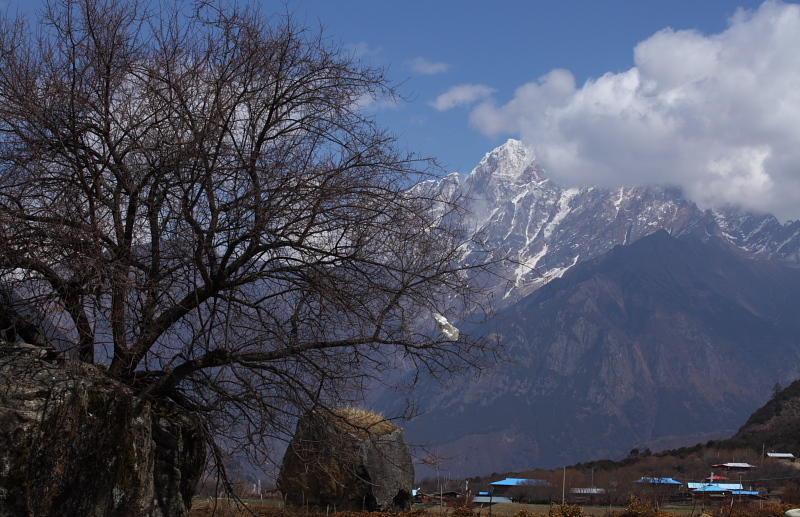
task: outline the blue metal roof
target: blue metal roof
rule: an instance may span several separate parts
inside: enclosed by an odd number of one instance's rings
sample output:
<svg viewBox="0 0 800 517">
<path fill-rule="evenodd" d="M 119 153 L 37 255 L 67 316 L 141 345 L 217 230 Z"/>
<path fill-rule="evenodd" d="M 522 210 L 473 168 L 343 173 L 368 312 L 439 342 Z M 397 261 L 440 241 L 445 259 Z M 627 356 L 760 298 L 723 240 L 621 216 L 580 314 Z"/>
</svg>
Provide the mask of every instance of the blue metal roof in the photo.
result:
<svg viewBox="0 0 800 517">
<path fill-rule="evenodd" d="M 491 485 L 500 486 L 554 486 L 545 480 L 541 479 L 534 479 L 512 478 L 506 478 L 506 479 L 490 483 Z"/>
<path fill-rule="evenodd" d="M 717 492 L 730 491 L 730 489 L 726 489 L 718 486 L 716 485 L 705 485 L 692 491 L 697 492 Z"/>
<path fill-rule="evenodd" d="M 712 484 L 706 483 L 695 483 L 691 482 L 687 483 L 687 487 L 696 491 L 721 491 L 742 490 L 743 488 L 740 483 L 716 483 Z"/>
<path fill-rule="evenodd" d="M 665 484 L 682 485 L 682 483 L 671 478 L 661 478 L 647 477 L 643 477 L 635 481 L 638 483 Z"/>
</svg>

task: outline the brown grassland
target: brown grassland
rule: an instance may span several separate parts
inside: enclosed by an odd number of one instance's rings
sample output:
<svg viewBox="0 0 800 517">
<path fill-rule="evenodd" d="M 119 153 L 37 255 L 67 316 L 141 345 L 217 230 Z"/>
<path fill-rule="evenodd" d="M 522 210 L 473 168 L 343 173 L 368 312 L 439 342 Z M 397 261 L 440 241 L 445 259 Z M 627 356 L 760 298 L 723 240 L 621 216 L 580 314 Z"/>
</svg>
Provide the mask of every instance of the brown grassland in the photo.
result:
<svg viewBox="0 0 800 517">
<path fill-rule="evenodd" d="M 709 507 L 657 507 L 632 497 L 627 507 L 612 508 L 597 506 L 584 506 L 564 504 L 543 505 L 527 504 L 496 504 L 489 508 L 447 507 L 441 508 L 415 509 L 402 514 L 394 514 L 375 512 L 339 512 L 335 514 L 316 513 L 298 509 L 285 508 L 269 504 L 250 503 L 246 505 L 222 502 L 195 502 L 188 517 L 334 517 L 438 517 L 443 513 L 450 517 L 652 517 L 783 517 L 786 510 L 799 507 L 799 505 L 750 503 Z"/>
</svg>

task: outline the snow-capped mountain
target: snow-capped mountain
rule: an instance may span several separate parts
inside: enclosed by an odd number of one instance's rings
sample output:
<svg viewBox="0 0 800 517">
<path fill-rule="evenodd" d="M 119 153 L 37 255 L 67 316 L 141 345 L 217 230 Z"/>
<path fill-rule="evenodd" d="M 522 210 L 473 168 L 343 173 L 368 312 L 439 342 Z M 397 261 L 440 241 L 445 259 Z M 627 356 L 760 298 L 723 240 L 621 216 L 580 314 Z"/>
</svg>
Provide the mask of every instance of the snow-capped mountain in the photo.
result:
<svg viewBox="0 0 800 517">
<path fill-rule="evenodd" d="M 731 435 L 766 399 L 775 383 L 787 384 L 800 376 L 800 222 L 782 224 L 769 214 L 752 214 L 734 207 L 702 211 L 675 187 L 641 187 L 564 189 L 551 180 L 537 164 L 533 152 L 512 140 L 488 154 L 464 181 L 453 173 L 436 185 L 444 195 L 467 195 L 471 224 L 494 247 L 505 249 L 509 258 L 503 276 L 492 285 L 497 315 L 481 326 L 462 329 L 468 334 L 491 335 L 502 342 L 508 360 L 489 372 L 444 386 L 422 383 L 421 415 L 407 424 L 410 442 L 431 444 L 451 460 L 446 466 L 456 476 L 556 467 L 603 458 L 618 458 L 633 448 L 683 446 Z"/>
<path fill-rule="evenodd" d="M 647 186 L 625 187 L 612 190 L 595 187 L 564 189 L 549 179 L 537 163 L 533 152 L 517 140 L 510 140 L 488 154 L 462 183 L 456 173 L 444 178 L 440 188 L 467 195 L 472 225 L 487 236 L 490 244 L 508 251 L 512 260 L 507 264 L 503 277 L 494 288 L 499 309 L 513 303 L 580 262 L 600 256 L 619 244 L 626 245 L 662 229 L 675 236 L 692 233 L 704 238 L 712 236 L 720 237 L 748 252 L 765 256 L 776 256 L 791 262 L 800 262 L 800 221 L 781 224 L 773 215 L 748 213 L 733 206 L 713 211 L 700 209 L 692 202 L 684 198 L 679 187 Z"/>
</svg>

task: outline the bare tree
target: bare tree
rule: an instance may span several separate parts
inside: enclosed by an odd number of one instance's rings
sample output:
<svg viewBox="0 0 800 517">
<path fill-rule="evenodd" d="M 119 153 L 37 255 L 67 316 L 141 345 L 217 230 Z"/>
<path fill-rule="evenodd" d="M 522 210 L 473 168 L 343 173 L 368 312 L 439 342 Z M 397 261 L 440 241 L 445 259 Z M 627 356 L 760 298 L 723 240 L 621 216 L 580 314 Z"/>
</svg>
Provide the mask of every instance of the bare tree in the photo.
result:
<svg viewBox="0 0 800 517">
<path fill-rule="evenodd" d="M 212 436 L 223 436 L 226 447 L 269 443 L 270 438 L 287 434 L 298 413 L 359 401 L 363 388 L 399 365 L 440 376 L 483 363 L 493 352 L 491 345 L 462 334 L 455 340 L 437 331 L 433 312 L 451 319 L 481 312 L 474 280 L 494 260 L 488 255 L 473 265 L 460 262 L 465 247 L 477 245 L 461 225 L 459 202 L 434 188 L 435 164 L 403 151 L 393 135 L 379 127 L 364 108 L 373 100 L 399 100 L 383 69 L 370 67 L 287 15 L 266 16 L 251 7 L 222 7 L 206 2 L 153 11 L 138 0 L 55 0 L 47 6 L 34 30 L 23 20 L 3 19 L 0 29 L 0 275 L 7 338 L 18 336 L 67 348 L 83 361 L 107 363 L 109 375 L 136 388 L 145 397 L 168 397 L 200 415 Z"/>
</svg>

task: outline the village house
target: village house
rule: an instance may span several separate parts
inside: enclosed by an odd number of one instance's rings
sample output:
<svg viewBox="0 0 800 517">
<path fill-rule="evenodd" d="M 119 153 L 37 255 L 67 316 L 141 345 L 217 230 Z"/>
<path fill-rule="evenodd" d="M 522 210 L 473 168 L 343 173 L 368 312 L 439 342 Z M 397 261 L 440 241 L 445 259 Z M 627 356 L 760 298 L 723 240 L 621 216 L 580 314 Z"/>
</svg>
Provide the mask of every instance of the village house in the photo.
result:
<svg viewBox="0 0 800 517">
<path fill-rule="evenodd" d="M 741 483 L 687 483 L 687 487 L 691 492 L 695 499 L 728 499 L 732 497 L 737 497 L 741 499 L 758 499 L 763 498 L 757 490 L 745 490 Z"/>
<path fill-rule="evenodd" d="M 770 458 L 781 460 L 789 462 L 794 462 L 796 458 L 792 453 L 767 452 L 767 457 Z"/>
</svg>

